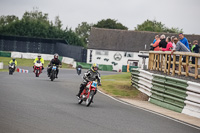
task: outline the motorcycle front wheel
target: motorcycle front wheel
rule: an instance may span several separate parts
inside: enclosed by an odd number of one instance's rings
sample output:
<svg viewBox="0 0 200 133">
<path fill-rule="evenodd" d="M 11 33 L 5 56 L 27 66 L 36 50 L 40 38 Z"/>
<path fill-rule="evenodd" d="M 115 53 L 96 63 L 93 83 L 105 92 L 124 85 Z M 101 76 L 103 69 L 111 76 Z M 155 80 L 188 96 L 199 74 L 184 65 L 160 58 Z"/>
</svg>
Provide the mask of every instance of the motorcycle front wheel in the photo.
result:
<svg viewBox="0 0 200 133">
<path fill-rule="evenodd" d="M 38 76 L 39 78 L 39 70 L 36 70 L 35 74 L 37 78 Z"/>
<path fill-rule="evenodd" d="M 86 101 L 86 105 L 87 107 L 90 106 L 91 103 L 93 99 L 94 95 L 94 91 L 91 91 L 87 100 Z"/>
<path fill-rule="evenodd" d="M 50 77 L 50 78 L 52 82 L 55 78 L 55 73 L 56 72 L 52 71 Z"/>
<path fill-rule="evenodd" d="M 11 74 L 13 73 L 11 68 L 9 68 L 9 75 L 13 75 Z"/>
</svg>

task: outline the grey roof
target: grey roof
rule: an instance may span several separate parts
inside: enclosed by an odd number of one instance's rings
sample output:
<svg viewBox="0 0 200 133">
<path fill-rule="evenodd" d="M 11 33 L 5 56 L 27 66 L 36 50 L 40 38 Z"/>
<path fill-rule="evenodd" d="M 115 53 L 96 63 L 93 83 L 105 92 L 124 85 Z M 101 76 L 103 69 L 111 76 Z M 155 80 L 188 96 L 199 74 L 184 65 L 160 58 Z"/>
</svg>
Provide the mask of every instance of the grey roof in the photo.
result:
<svg viewBox="0 0 200 133">
<path fill-rule="evenodd" d="M 158 33 L 154 32 L 138 31 L 121 30 L 115 29 L 108 29 L 98 28 L 92 27 L 89 38 L 88 48 L 91 49 L 107 50 L 120 51 L 135 52 L 149 50 L 149 44 L 153 42 L 155 35 L 160 34 L 158 35 L 164 34 L 167 36 L 174 36 L 178 37 L 178 34 L 166 33 Z M 192 41 L 196 39 L 200 42 L 200 35 L 185 35 L 185 37 Z M 145 47 L 145 43 L 146 45 L 146 50 Z"/>
</svg>

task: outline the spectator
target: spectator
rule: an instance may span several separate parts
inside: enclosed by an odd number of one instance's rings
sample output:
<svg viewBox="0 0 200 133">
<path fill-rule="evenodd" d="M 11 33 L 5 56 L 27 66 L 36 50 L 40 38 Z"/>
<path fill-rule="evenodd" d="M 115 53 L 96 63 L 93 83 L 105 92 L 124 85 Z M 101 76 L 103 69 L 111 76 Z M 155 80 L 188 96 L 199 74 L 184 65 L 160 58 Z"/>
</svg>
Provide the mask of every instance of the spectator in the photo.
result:
<svg viewBox="0 0 200 133">
<path fill-rule="evenodd" d="M 199 53 L 199 48 L 200 48 L 198 44 L 198 41 L 196 40 L 193 41 L 193 47 L 192 45 L 191 51 L 194 53 Z M 192 64 L 195 64 L 195 57 L 192 57 Z"/>
<path fill-rule="evenodd" d="M 168 37 L 166 39 L 167 44 L 166 48 L 162 48 L 162 51 L 169 51 L 173 50 L 172 41 L 171 43 L 171 39 L 172 38 Z"/>
<path fill-rule="evenodd" d="M 190 51 L 184 44 L 177 40 L 179 39 L 175 38 L 174 37 L 174 42 L 176 46 L 176 49 L 172 51 L 172 55 L 173 53 L 173 52 L 177 51 L 182 52 L 190 52 Z M 186 56 L 183 56 L 183 62 L 186 62 Z M 186 70 L 186 66 L 184 65 L 183 64 L 184 72 Z M 176 61 L 179 61 L 179 55 L 176 59 Z M 176 69 L 177 71 L 177 67 L 176 65 Z M 191 69 L 189 68 L 188 68 L 189 70 Z"/>
<path fill-rule="evenodd" d="M 171 40 L 173 48 L 174 51 L 176 47 L 176 46 L 174 42 L 174 38 L 175 38 L 177 37 L 173 36 L 172 35 Z"/>
<path fill-rule="evenodd" d="M 188 41 L 189 47 L 189 48 L 191 52 L 192 45 L 189 39 Z"/>
<path fill-rule="evenodd" d="M 156 41 L 156 35 L 154 40 L 153 41 L 153 45 Z"/>
<path fill-rule="evenodd" d="M 190 51 L 188 40 L 184 37 L 183 33 L 179 33 L 180 42 L 183 43 Z"/>
<path fill-rule="evenodd" d="M 159 44 L 160 40 L 159 35 L 157 35 L 155 36 L 156 42 L 154 44 L 150 44 L 153 46 L 154 50 L 155 51 L 159 51 L 160 49 L 159 48 Z"/>
<path fill-rule="evenodd" d="M 161 40 L 159 43 L 159 47 L 161 51 L 163 49 L 161 48 L 166 48 L 167 43 L 165 37 L 164 33 L 163 35 L 160 36 L 160 40 Z"/>
<path fill-rule="evenodd" d="M 166 39 L 167 44 L 166 48 L 162 48 L 162 51 L 169 51 L 173 50 L 172 41 L 171 43 L 171 39 L 172 38 L 168 37 Z M 170 66 L 172 69 L 172 64 Z M 168 65 L 167 63 L 167 67 L 168 69 Z M 168 59 L 170 58 L 168 57 L 167 57 Z M 173 58 L 170 59 L 173 60 Z"/>
</svg>

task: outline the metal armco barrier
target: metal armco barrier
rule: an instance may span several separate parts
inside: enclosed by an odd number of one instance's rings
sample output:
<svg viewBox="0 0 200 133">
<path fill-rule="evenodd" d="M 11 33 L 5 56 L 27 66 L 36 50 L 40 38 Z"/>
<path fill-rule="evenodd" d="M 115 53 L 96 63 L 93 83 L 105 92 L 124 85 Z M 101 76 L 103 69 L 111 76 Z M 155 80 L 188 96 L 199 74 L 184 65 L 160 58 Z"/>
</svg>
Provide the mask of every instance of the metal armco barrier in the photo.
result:
<svg viewBox="0 0 200 133">
<path fill-rule="evenodd" d="M 199 118 L 200 118 L 200 84 L 175 78 L 170 77 L 151 73 L 150 72 L 138 69 L 132 69 L 132 86 L 136 88 L 149 96 L 149 102 L 150 102 L 157 105 L 171 110 L 189 115 Z"/>
</svg>

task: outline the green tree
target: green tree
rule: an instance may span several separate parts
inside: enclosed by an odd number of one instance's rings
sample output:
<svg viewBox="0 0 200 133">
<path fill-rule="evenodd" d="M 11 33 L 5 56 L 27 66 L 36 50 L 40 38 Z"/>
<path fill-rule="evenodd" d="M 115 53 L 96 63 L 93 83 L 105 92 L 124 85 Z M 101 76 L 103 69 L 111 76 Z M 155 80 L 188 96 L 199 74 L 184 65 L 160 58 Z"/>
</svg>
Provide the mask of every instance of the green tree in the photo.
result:
<svg viewBox="0 0 200 133">
<path fill-rule="evenodd" d="M 6 26 L 6 25 L 16 21 L 20 19 L 14 15 L 9 15 L 7 16 L 0 16 L 0 27 Z"/>
<path fill-rule="evenodd" d="M 60 39 L 64 39 L 72 45 L 83 46 L 85 46 L 83 39 L 78 37 L 78 36 L 75 32 L 70 29 L 66 28 L 65 30 L 62 30 L 62 23 L 58 16 L 56 16 L 55 21 L 55 23 L 54 23 L 48 19 L 48 15 L 47 13 L 43 13 L 37 9 L 33 9 L 35 10 L 28 12 L 27 10 L 24 14 L 21 20 L 14 16 L 10 17 L 11 16 L 1 16 L 0 19 L 0 33 L 4 35 L 10 35 L 25 36 L 30 37 L 47 38 Z"/>
<path fill-rule="evenodd" d="M 93 25 L 94 24 L 89 24 L 86 22 L 82 22 L 80 25 L 79 23 L 77 28 L 75 28 L 75 30 L 76 34 L 84 41 L 84 45 L 86 46 L 88 41 L 88 36 L 89 38 L 91 28 Z"/>
<path fill-rule="evenodd" d="M 58 15 L 57 17 L 56 15 L 55 20 L 55 27 L 58 27 L 56 28 L 61 29 L 62 27 L 62 23 Z"/>
<path fill-rule="evenodd" d="M 174 33 L 178 33 L 183 32 L 182 29 L 176 28 L 172 28 L 174 27 L 170 28 L 166 27 L 165 25 L 160 22 L 158 22 L 155 20 L 152 21 L 147 19 L 146 21 L 139 25 L 138 24 L 136 28 L 135 26 L 135 30 L 138 31 L 145 31 L 160 32 Z"/>
<path fill-rule="evenodd" d="M 128 28 L 120 23 L 117 22 L 117 20 L 111 19 L 110 18 L 105 20 L 104 19 L 100 21 L 96 24 L 95 23 L 94 27 L 102 28 L 115 29 L 129 30 L 128 29 Z"/>
</svg>

